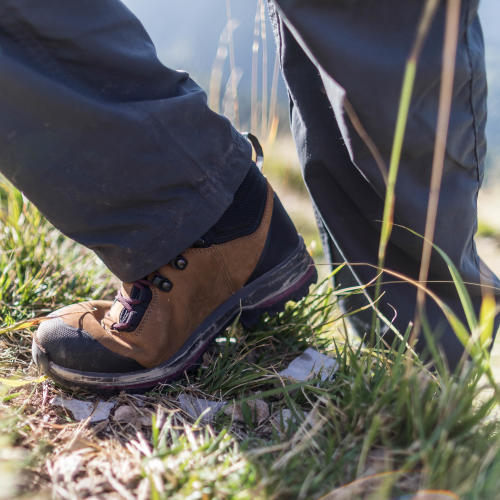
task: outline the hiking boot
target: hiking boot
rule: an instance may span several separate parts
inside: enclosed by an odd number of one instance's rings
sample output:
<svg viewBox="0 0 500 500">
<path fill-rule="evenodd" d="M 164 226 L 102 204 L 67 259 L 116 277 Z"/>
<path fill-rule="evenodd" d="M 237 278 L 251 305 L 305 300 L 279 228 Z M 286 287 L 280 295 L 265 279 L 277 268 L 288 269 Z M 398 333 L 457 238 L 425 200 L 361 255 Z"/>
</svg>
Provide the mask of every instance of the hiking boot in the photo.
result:
<svg viewBox="0 0 500 500">
<path fill-rule="evenodd" d="M 176 378 L 197 361 L 212 340 L 238 317 L 247 329 L 256 326 L 262 314 L 280 312 L 289 300 L 297 301 L 308 293 L 309 286 L 317 280 L 317 272 L 302 240 L 275 193 L 257 168 L 253 166 L 235 196 L 235 201 L 213 228 L 176 258 L 145 278 L 132 283 L 123 283 L 114 301 L 93 301 L 67 306 L 51 314 L 49 318 L 41 323 L 34 336 L 32 352 L 35 363 L 47 374 L 64 386 L 102 392 L 145 389 Z"/>
</svg>

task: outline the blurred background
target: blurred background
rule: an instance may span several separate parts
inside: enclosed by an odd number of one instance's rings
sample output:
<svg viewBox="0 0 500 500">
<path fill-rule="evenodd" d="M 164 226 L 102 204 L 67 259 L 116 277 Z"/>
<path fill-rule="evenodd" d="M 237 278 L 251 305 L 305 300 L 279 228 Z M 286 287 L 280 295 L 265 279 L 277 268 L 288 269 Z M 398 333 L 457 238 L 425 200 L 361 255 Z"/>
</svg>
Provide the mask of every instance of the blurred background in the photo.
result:
<svg viewBox="0 0 500 500">
<path fill-rule="evenodd" d="M 258 0 L 185 0 L 178 2 L 163 0 L 123 0 L 141 20 L 155 43 L 159 57 L 169 67 L 186 70 L 208 93 L 211 106 L 231 118 L 237 127 L 243 130 L 252 129 L 266 144 L 266 174 L 270 177 L 303 234 L 314 256 L 320 260 L 321 252 L 307 195 L 302 185 L 293 143 L 288 129 L 287 98 L 284 84 L 275 65 L 275 50 L 273 34 L 262 3 Z M 485 40 L 489 90 L 487 135 L 488 139 L 487 174 L 479 202 L 480 222 L 477 237 L 480 255 L 500 274 L 500 41 L 498 22 L 500 16 L 500 2 L 496 0 L 481 0 L 480 10 Z"/>
<path fill-rule="evenodd" d="M 224 30 L 228 24 L 228 3 L 230 11 L 229 16 L 234 20 L 231 27 L 233 34 L 235 63 L 239 71 L 238 92 L 242 122 L 242 125 L 248 125 L 251 92 L 252 54 L 255 20 L 259 0 L 232 1 L 222 0 L 185 0 L 178 2 L 163 0 L 125 0 L 126 5 L 140 18 L 155 43 L 160 59 L 169 67 L 187 70 L 197 82 L 208 91 L 210 87 L 210 77 Z M 500 39 L 498 24 L 500 16 L 500 2 L 496 0 L 481 0 L 480 11 L 485 39 L 489 89 L 489 109 L 488 128 L 489 148 L 488 165 L 491 178 L 495 157 L 500 157 L 500 141 L 494 139 L 500 137 Z M 274 41 L 271 28 L 266 18 L 268 61 L 268 77 L 269 92 L 272 82 L 272 73 L 274 61 Z M 279 117 L 286 117 L 287 102 L 284 85 L 280 76 L 278 84 Z M 229 61 L 224 67 L 223 82 L 229 77 Z M 285 130 L 287 123 L 283 123 L 280 132 Z"/>
</svg>

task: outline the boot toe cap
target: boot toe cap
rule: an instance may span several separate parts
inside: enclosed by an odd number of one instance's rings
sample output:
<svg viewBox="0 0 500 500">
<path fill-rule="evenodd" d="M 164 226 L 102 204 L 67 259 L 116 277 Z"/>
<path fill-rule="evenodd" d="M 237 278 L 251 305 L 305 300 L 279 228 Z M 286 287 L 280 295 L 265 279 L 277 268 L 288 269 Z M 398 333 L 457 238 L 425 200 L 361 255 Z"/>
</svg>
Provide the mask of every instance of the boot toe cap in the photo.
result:
<svg viewBox="0 0 500 500">
<path fill-rule="evenodd" d="M 77 328 L 67 324 L 61 317 L 52 317 L 41 323 L 34 336 L 33 343 L 33 358 L 36 364 L 47 370 L 46 364 L 52 362 L 62 367 L 82 372 L 91 372 L 118 373 L 135 371 L 145 369 L 134 360 L 115 353 L 105 347 L 96 340 L 86 331 L 82 328 Z"/>
</svg>

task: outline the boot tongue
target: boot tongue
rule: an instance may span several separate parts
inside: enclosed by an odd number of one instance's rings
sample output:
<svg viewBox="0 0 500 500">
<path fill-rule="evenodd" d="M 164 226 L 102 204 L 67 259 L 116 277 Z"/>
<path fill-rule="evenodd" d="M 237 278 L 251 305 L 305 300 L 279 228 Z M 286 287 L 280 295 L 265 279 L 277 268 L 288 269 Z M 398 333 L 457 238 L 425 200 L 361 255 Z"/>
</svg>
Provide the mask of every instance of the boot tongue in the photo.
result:
<svg viewBox="0 0 500 500">
<path fill-rule="evenodd" d="M 107 316 L 113 323 L 119 323 L 121 314 L 124 309 L 124 307 L 119 301 L 115 299 L 111 307 Z M 131 298 L 132 289 L 134 288 L 133 283 L 122 283 L 120 288 L 120 292 L 124 298 Z"/>
<path fill-rule="evenodd" d="M 112 323 L 121 324 L 127 324 L 126 328 L 121 329 L 121 331 L 132 331 L 136 329 L 143 317 L 152 298 L 152 290 L 147 286 L 140 287 L 132 283 L 124 283 L 121 288 L 121 294 L 126 299 L 131 299 L 134 301 L 139 301 L 139 303 L 131 304 L 131 311 L 128 310 L 117 300 L 113 303 L 108 316 Z"/>
</svg>

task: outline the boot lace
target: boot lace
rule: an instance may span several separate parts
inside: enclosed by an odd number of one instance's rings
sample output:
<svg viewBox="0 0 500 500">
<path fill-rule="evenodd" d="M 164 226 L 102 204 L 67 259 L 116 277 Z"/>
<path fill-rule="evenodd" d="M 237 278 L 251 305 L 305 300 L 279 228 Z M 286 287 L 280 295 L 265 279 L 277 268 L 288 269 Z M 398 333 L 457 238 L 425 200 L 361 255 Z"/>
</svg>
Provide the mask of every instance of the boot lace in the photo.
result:
<svg viewBox="0 0 500 500">
<path fill-rule="evenodd" d="M 132 290 L 135 288 L 142 290 L 147 287 L 155 286 L 160 290 L 167 293 L 171 291 L 173 287 L 173 283 L 167 278 L 156 272 L 150 277 L 134 281 L 132 284 Z M 120 289 L 115 297 L 115 301 L 119 302 L 128 313 L 135 311 L 137 306 L 146 302 L 147 301 L 137 298 L 127 297 L 123 295 L 121 289 Z M 188 262 L 186 258 L 180 255 L 168 263 L 174 268 L 183 271 L 187 266 Z M 111 326 L 111 328 L 117 331 L 121 331 L 130 330 L 131 324 L 131 315 L 128 315 L 127 320 L 122 322 L 114 322 Z"/>
</svg>

